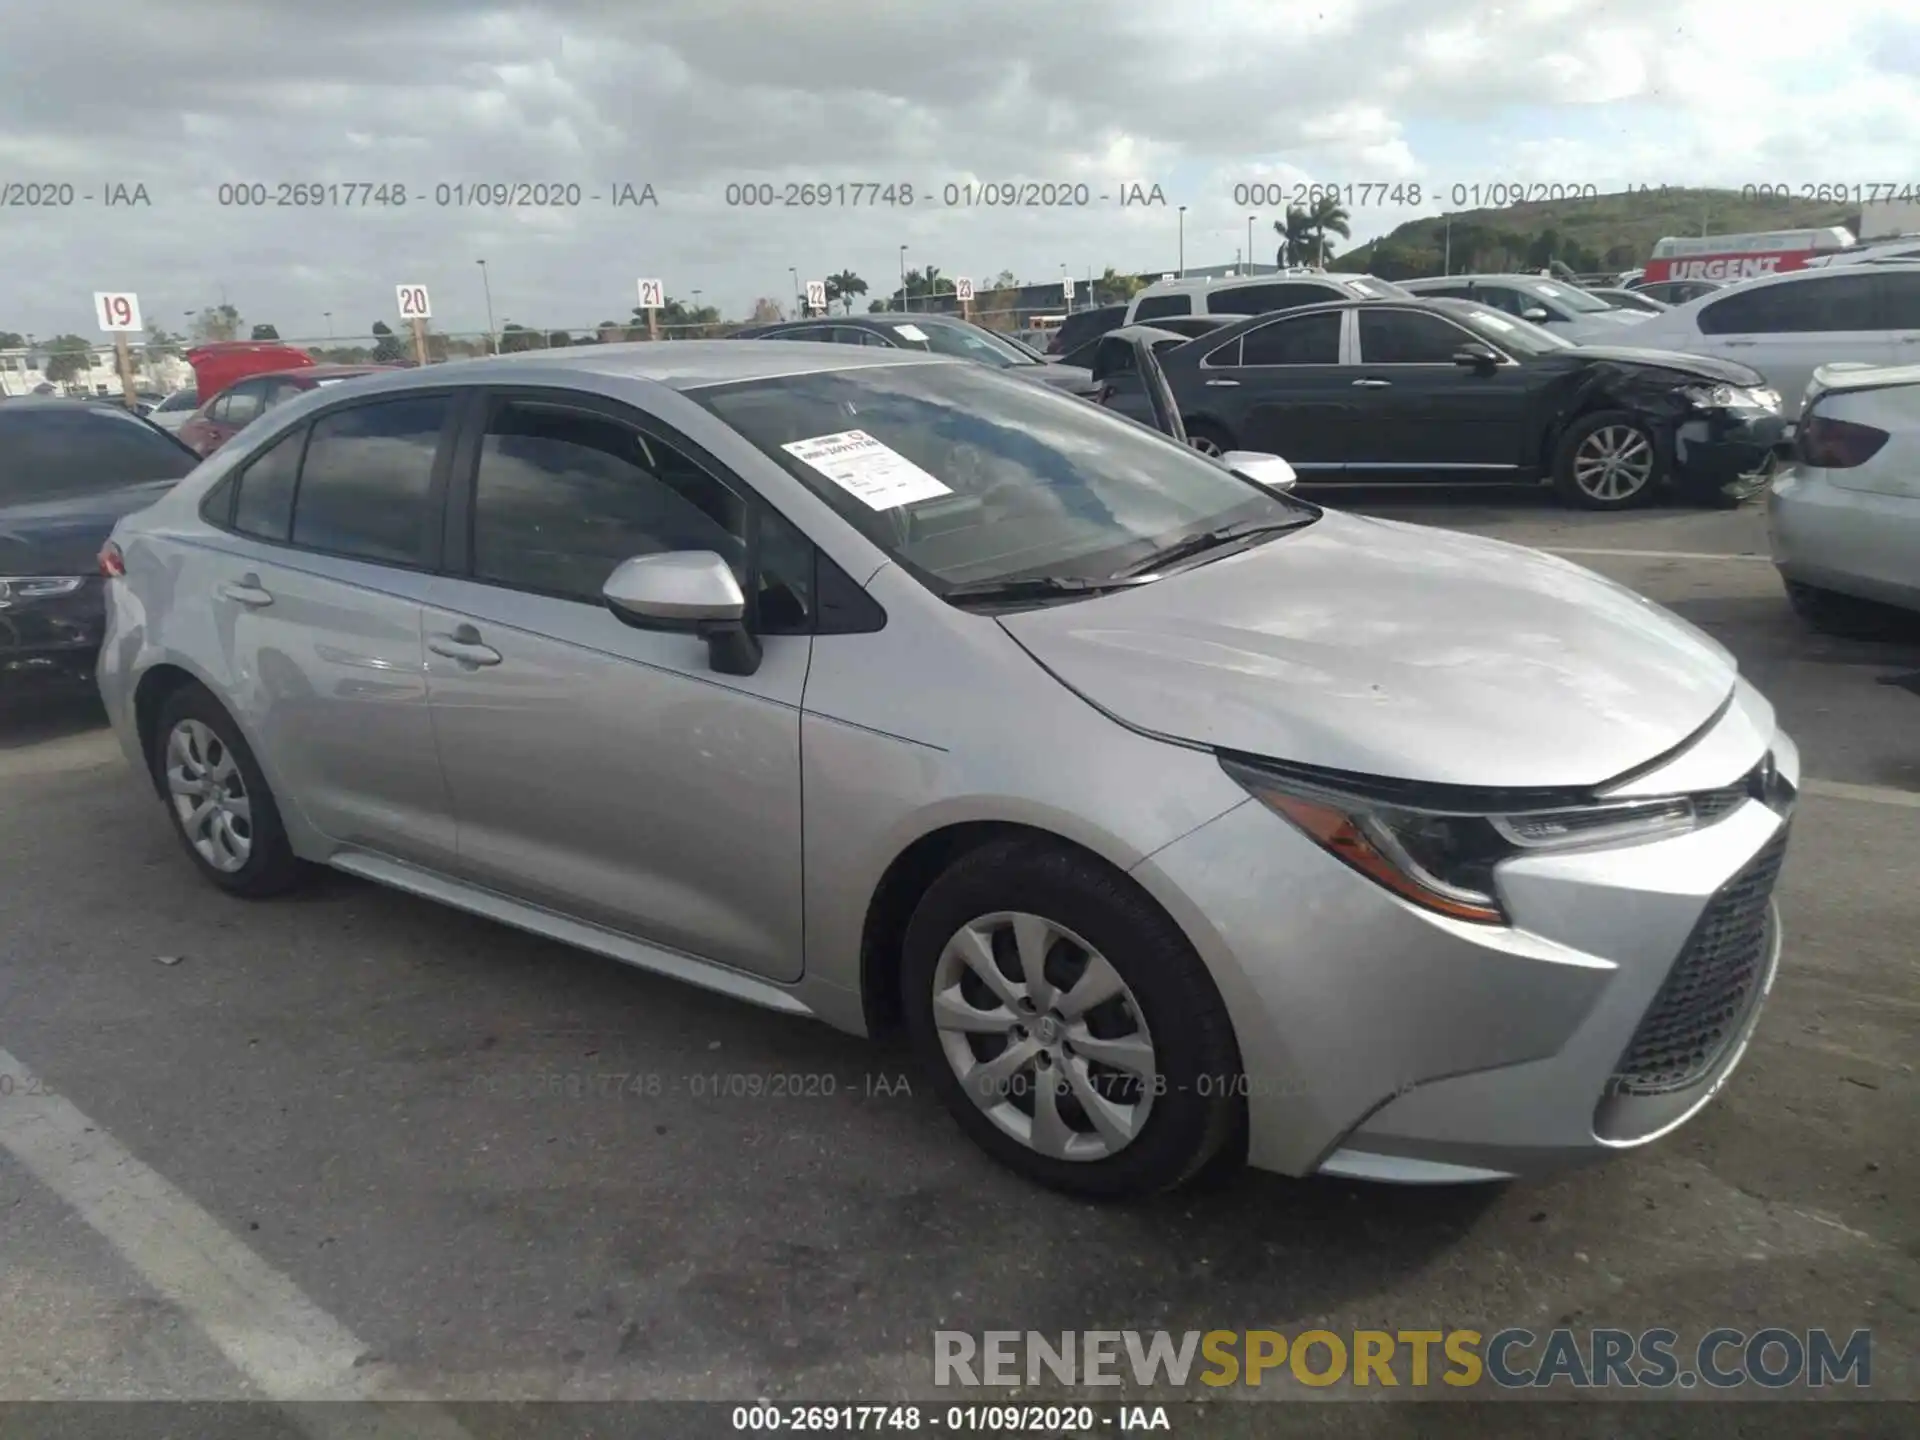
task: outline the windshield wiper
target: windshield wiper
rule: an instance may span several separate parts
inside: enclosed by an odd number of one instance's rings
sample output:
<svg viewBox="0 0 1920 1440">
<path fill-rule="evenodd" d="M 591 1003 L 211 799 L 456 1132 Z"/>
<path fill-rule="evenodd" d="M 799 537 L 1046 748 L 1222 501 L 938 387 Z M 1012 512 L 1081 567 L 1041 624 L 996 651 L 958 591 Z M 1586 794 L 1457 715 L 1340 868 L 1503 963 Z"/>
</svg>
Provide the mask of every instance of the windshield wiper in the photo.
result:
<svg viewBox="0 0 1920 1440">
<path fill-rule="evenodd" d="M 949 601 L 1050 599 L 1065 596 L 1094 594 L 1134 587 L 1151 582 L 1150 577 L 1117 576 L 1104 579 L 1085 577 L 1040 576 L 1019 579 L 974 581 L 951 586 L 941 596 Z"/>
<path fill-rule="evenodd" d="M 1283 521 L 1247 521 L 1217 528 L 1181 540 L 1153 553 L 1119 573 L 1118 579 L 1133 579 L 1147 576 L 1170 564 L 1242 539 L 1289 530 L 1308 522 L 1312 516 L 1299 516 Z"/>
</svg>

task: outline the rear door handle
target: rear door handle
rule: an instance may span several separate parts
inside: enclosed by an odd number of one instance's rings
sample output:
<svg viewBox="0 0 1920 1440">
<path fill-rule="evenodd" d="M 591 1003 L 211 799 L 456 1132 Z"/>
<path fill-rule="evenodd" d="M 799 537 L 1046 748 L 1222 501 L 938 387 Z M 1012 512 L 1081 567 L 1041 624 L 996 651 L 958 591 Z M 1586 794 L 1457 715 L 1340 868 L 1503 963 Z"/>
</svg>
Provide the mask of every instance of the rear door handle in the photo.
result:
<svg viewBox="0 0 1920 1440">
<path fill-rule="evenodd" d="M 1757 343 L 1752 340 L 1730 339 L 1721 342 L 1725 348 L 1751 348 Z"/>
<path fill-rule="evenodd" d="M 1206 386 L 1228 388 L 1237 387 L 1242 383 L 1237 380 L 1229 378 L 1214 378 L 1204 382 Z"/>
<path fill-rule="evenodd" d="M 1370 378 L 1356 379 L 1352 384 L 1356 388 L 1389 388 L 1392 382 L 1386 380 Z"/>
<path fill-rule="evenodd" d="M 273 603 L 273 595 L 261 585 L 257 574 L 248 572 L 235 582 L 230 582 L 219 587 L 218 593 L 225 598 L 250 607 L 262 607 Z"/>
<path fill-rule="evenodd" d="M 430 637 L 427 648 L 434 654 L 474 666 L 489 666 L 499 664 L 502 659 L 501 654 L 483 642 L 476 628 L 470 625 L 461 625 L 451 634 L 436 634 Z"/>
</svg>

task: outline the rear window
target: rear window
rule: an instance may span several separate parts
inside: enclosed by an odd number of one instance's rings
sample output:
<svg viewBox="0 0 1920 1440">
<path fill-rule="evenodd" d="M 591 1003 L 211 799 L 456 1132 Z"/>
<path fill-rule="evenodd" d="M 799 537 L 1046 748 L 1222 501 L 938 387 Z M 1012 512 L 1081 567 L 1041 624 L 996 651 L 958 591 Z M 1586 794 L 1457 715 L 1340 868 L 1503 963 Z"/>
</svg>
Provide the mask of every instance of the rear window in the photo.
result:
<svg viewBox="0 0 1920 1440">
<path fill-rule="evenodd" d="M 1183 293 L 1145 297 L 1139 300 L 1134 313 L 1135 321 L 1141 321 L 1163 316 L 1184 316 L 1192 313 L 1191 295 Z"/>
<path fill-rule="evenodd" d="M 199 462 L 193 453 L 145 421 L 123 411 L 82 404 L 62 405 L 0 407 L 0 505 L 27 504 L 109 492 L 129 485 L 182 478 Z"/>
<path fill-rule="evenodd" d="M 1256 315 L 1342 299 L 1339 289 L 1330 284 L 1294 281 L 1223 287 L 1209 295 L 1208 308 L 1211 313 L 1237 315 Z"/>
</svg>

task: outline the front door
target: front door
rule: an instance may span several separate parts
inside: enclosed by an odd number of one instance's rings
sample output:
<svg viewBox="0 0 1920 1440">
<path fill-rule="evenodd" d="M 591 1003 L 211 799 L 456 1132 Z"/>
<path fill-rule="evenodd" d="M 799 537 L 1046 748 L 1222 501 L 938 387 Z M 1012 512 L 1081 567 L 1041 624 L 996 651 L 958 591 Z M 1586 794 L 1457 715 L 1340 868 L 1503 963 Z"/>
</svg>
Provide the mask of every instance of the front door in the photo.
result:
<svg viewBox="0 0 1920 1440">
<path fill-rule="evenodd" d="M 1464 346 L 1487 343 L 1449 320 L 1431 312 L 1392 308 L 1357 309 L 1357 363 L 1350 368 L 1355 418 L 1349 443 L 1348 475 L 1371 470 L 1417 472 L 1440 480 L 1466 473 L 1497 478 L 1520 467 L 1527 384 L 1525 367 L 1512 361 L 1478 369 L 1457 364 L 1452 357 Z"/>
<path fill-rule="evenodd" d="M 791 587 L 770 574 L 780 554 L 810 553 L 795 533 L 775 544 L 777 520 L 715 466 L 632 410 L 571 396 L 502 392 L 489 397 L 477 443 L 465 447 L 471 543 L 463 574 L 444 578 L 425 615 L 427 676 L 440 751 L 457 822 L 460 871 L 475 882 L 528 902 L 773 980 L 795 980 L 802 970 L 800 707 L 812 642 L 803 630 L 807 565 L 793 562 Z M 624 624 L 600 600 L 601 585 L 618 563 L 640 554 L 709 549 L 725 556 L 760 603 L 763 663 L 750 677 L 715 673 L 705 642 L 691 635 L 643 631 Z M 748 577 L 747 534 L 761 522 L 759 573 Z"/>
</svg>

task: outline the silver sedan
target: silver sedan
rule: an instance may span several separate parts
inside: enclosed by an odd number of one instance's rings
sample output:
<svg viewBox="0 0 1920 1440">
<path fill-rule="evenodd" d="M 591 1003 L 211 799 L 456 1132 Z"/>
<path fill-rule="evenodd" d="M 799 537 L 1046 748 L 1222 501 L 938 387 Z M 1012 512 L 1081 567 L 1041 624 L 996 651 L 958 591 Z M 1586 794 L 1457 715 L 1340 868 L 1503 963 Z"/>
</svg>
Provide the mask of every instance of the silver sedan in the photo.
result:
<svg viewBox="0 0 1920 1440">
<path fill-rule="evenodd" d="M 862 1034 L 902 1024 L 959 1126 L 996 1158 L 1041 1182 L 1093 1195 L 1165 1190 L 1215 1163 L 1415 1182 L 1485 1180 L 1624 1150 L 1666 1134 L 1709 1101 L 1745 1049 L 1781 952 L 1773 901 L 1798 771 L 1797 751 L 1726 651 L 1689 625 L 1587 570 L 1513 545 L 1327 511 L 1288 495 L 1284 469 L 1255 457 L 1206 458 L 1134 422 L 964 361 L 851 347 L 729 341 L 561 350 L 355 379 L 288 403 L 202 465 L 158 505 L 120 522 L 102 555 L 111 612 L 98 680 L 114 725 L 206 880 L 235 896 L 273 895 L 321 863 L 664 974 Z"/>
</svg>

